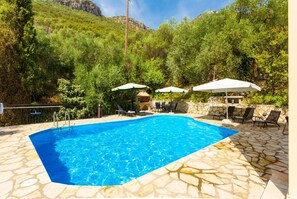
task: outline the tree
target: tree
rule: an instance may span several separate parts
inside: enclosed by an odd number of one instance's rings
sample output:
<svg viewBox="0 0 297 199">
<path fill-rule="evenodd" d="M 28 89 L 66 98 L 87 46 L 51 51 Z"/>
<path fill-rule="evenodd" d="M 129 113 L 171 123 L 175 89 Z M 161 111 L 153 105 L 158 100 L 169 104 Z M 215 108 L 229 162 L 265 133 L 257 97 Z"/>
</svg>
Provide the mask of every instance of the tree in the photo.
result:
<svg viewBox="0 0 297 199">
<path fill-rule="evenodd" d="M 173 43 L 168 54 L 166 64 L 170 72 L 170 81 L 169 79 L 170 84 L 181 85 L 187 85 L 189 82 L 185 75 L 185 71 L 188 66 L 192 63 L 195 57 L 198 52 L 199 40 L 195 36 L 195 28 L 189 19 L 185 18 L 176 28 L 174 32 L 173 40 L 172 41 Z"/>
<path fill-rule="evenodd" d="M 16 19 L 13 23 L 13 29 L 16 35 L 17 41 L 17 51 L 19 59 L 19 70 L 22 76 L 22 81 L 26 89 L 30 95 L 34 95 L 34 92 L 38 86 L 37 85 L 38 77 L 40 73 L 40 69 L 36 66 L 36 46 L 37 42 L 36 37 L 36 31 L 34 27 L 34 20 L 33 16 L 34 16 L 32 9 L 32 0 L 14 0 L 15 8 Z"/>
<path fill-rule="evenodd" d="M 12 48 L 13 53 L 10 54 L 10 56 L 15 55 L 13 58 L 14 59 L 13 63 L 8 64 L 10 69 L 15 71 L 20 77 L 22 81 L 16 81 L 17 84 L 22 84 L 17 87 L 22 87 L 24 91 L 23 95 L 28 97 L 23 97 L 22 99 L 26 98 L 26 102 L 30 101 L 30 97 L 34 95 L 34 91 L 36 90 L 38 83 L 37 83 L 39 75 L 39 69 L 36 64 L 36 33 L 35 29 L 33 25 L 33 17 L 32 4 L 31 0 L 12 0 L 14 1 L 1 2 L 1 23 L 13 36 L 14 40 L 13 49 Z M 2 8 L 3 5 L 7 6 L 8 9 Z M 8 60 L 12 59 L 12 57 L 9 57 Z M 5 92 L 9 92 L 8 88 Z M 19 99 L 15 99 L 16 101 Z"/>
<path fill-rule="evenodd" d="M 10 104 L 24 102 L 28 101 L 25 90 L 22 84 L 17 68 L 18 64 L 16 48 L 17 41 L 16 36 L 8 22 L 14 16 L 13 11 L 14 7 L 7 2 L 1 0 L 0 3 L 0 101 L 6 104 Z"/>
<path fill-rule="evenodd" d="M 144 70 L 143 78 L 143 82 L 147 85 L 154 90 L 160 87 L 164 82 L 165 81 L 164 76 L 161 70 L 160 69 L 161 65 L 163 64 L 161 59 L 150 59 L 152 60 L 147 60 L 144 64 L 143 70 Z"/>
</svg>

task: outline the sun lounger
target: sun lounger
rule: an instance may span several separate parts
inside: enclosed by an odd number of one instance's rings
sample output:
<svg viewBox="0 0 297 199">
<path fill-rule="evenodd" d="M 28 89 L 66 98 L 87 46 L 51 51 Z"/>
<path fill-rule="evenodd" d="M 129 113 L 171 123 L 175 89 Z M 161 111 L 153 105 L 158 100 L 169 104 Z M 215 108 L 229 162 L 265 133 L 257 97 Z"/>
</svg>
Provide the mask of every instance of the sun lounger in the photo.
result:
<svg viewBox="0 0 297 199">
<path fill-rule="evenodd" d="M 243 121 L 252 120 L 254 114 L 254 110 L 256 109 L 252 108 L 248 107 L 247 109 L 246 107 L 245 114 L 244 112 L 243 116 L 235 116 L 234 115 L 233 120 L 237 121 L 236 120 L 242 121 L 240 122 L 243 123 L 245 122 Z"/>
<path fill-rule="evenodd" d="M 174 102 L 171 102 L 170 106 L 169 110 L 170 108 L 170 112 L 176 112 L 178 104 L 178 102 L 177 102 L 173 105 Z M 172 109 L 172 107 L 173 107 L 173 108 Z"/>
<path fill-rule="evenodd" d="M 136 112 L 134 111 L 130 111 L 130 110 L 126 112 L 127 117 L 128 116 L 132 116 L 130 117 L 135 116 Z"/>
<path fill-rule="evenodd" d="M 282 133 L 284 134 L 286 127 L 288 128 L 289 121 L 288 116 L 285 117 L 286 121 L 286 122 L 283 128 Z"/>
<path fill-rule="evenodd" d="M 178 102 L 177 101 L 174 107 L 174 111 L 176 111 L 178 106 Z"/>
<path fill-rule="evenodd" d="M 154 114 L 155 113 L 149 110 L 141 110 L 137 113 L 141 116 L 152 115 Z"/>
<path fill-rule="evenodd" d="M 232 118 L 233 117 L 234 109 L 235 111 L 235 106 L 229 106 L 228 108 L 228 118 Z M 227 117 L 226 114 L 226 113 L 222 114 L 213 114 L 212 117 L 213 115 L 213 119 L 218 118 L 218 119 L 225 118 Z"/>
<path fill-rule="evenodd" d="M 281 126 L 278 124 L 278 120 L 280 116 L 281 112 L 282 111 L 278 111 L 272 110 L 269 114 L 267 118 L 265 119 L 256 119 L 253 121 L 254 125 L 257 124 L 263 124 L 263 126 L 267 126 L 268 123 L 277 125 L 279 127 Z"/>
<path fill-rule="evenodd" d="M 117 111 L 116 109 L 116 113 L 118 113 L 118 115 L 126 114 L 127 112 L 124 110 L 123 109 L 120 105 L 117 105 L 118 109 Z"/>
</svg>

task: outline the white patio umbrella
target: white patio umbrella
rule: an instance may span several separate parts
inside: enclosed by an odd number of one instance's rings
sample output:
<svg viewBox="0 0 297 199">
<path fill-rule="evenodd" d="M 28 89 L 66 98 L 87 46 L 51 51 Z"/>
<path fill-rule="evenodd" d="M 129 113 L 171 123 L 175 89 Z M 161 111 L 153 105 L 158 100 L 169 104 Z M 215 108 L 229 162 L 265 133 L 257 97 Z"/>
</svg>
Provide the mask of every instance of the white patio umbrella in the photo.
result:
<svg viewBox="0 0 297 199">
<path fill-rule="evenodd" d="M 238 80 L 234 79 L 225 78 L 225 79 L 215 81 L 204 84 L 197 86 L 193 87 L 193 91 L 213 92 L 214 93 L 221 92 L 225 92 L 226 94 L 226 117 L 228 120 L 228 103 L 227 98 L 228 92 L 236 92 L 255 91 L 261 91 L 261 88 L 258 86 L 252 83 L 245 81 Z"/>
<path fill-rule="evenodd" d="M 156 93 L 170 93 L 170 98 L 172 102 L 172 93 L 186 93 L 189 91 L 184 89 L 171 86 L 169 87 L 167 87 L 160 89 L 155 90 Z"/>
<path fill-rule="evenodd" d="M 169 93 L 185 93 L 189 91 L 187 90 L 176 87 L 170 86 L 171 87 L 167 87 L 160 89 L 155 90 L 155 92 L 159 92 L 164 93 L 168 92 Z"/>
<path fill-rule="evenodd" d="M 122 85 L 118 87 L 112 89 L 112 91 L 127 90 L 135 90 L 149 88 L 145 85 L 143 85 L 132 83 L 128 83 L 123 85 Z"/>
<path fill-rule="evenodd" d="M 123 85 L 122 85 L 112 89 L 112 91 L 116 91 L 131 90 L 136 90 L 148 88 L 146 85 L 137 84 L 133 83 L 128 83 Z M 130 108 L 132 111 L 133 107 L 133 99 L 131 99 L 131 108 Z"/>
</svg>

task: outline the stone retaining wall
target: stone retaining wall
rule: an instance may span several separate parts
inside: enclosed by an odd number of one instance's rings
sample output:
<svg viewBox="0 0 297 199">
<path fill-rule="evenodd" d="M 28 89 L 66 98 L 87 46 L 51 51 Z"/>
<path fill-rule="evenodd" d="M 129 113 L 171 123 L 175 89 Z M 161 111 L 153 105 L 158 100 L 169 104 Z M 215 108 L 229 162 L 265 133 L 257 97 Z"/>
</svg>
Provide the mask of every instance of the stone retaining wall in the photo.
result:
<svg viewBox="0 0 297 199">
<path fill-rule="evenodd" d="M 178 111 L 186 113 L 193 113 L 203 115 L 210 115 L 214 114 L 225 113 L 226 108 L 226 104 L 222 103 L 213 103 L 215 102 L 209 103 L 204 103 L 184 102 L 179 102 L 177 107 L 177 111 Z M 283 123 L 285 122 L 285 118 L 288 114 L 288 108 L 278 108 L 274 106 L 276 105 L 258 105 L 252 104 L 248 105 L 242 104 L 233 104 L 234 107 L 235 105 L 235 109 L 234 114 L 238 115 L 242 115 L 247 107 L 254 107 L 255 109 L 254 115 L 257 116 L 267 116 L 270 112 L 272 110 L 279 110 L 281 111 L 281 115 L 279 119 L 279 122 Z"/>
</svg>

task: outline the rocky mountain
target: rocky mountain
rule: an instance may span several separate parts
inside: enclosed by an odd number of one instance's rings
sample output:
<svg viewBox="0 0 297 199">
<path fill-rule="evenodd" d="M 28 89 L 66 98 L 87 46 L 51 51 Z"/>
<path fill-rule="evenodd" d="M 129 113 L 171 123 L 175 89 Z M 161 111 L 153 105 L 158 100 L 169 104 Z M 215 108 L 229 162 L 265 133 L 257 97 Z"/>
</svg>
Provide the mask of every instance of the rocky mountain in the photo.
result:
<svg viewBox="0 0 297 199">
<path fill-rule="evenodd" d="M 85 11 L 89 13 L 91 13 L 97 16 L 102 16 L 102 14 L 100 9 L 96 4 L 89 0 L 50 0 L 50 1 L 59 3 L 59 4 L 67 6 L 77 10 L 81 10 Z"/>
<path fill-rule="evenodd" d="M 130 27 L 134 28 L 132 29 L 141 30 L 151 30 L 150 28 L 143 23 L 133 19 L 134 18 L 129 18 L 129 23 Z M 113 20 L 118 23 L 125 24 L 126 22 L 126 17 L 124 16 L 116 16 L 111 18 L 113 19 Z"/>
<path fill-rule="evenodd" d="M 97 16 L 102 16 L 102 14 L 100 8 L 94 3 L 90 0 L 47 0 L 50 2 L 55 2 L 60 4 L 71 8 L 76 10 L 80 10 L 93 14 Z M 143 23 L 138 21 L 131 18 L 129 18 L 129 27 L 136 30 L 152 30 L 148 27 Z M 109 18 L 113 21 L 117 23 L 124 24 L 126 23 L 126 17 L 124 16 L 116 16 Z"/>
</svg>

